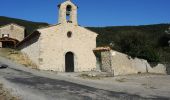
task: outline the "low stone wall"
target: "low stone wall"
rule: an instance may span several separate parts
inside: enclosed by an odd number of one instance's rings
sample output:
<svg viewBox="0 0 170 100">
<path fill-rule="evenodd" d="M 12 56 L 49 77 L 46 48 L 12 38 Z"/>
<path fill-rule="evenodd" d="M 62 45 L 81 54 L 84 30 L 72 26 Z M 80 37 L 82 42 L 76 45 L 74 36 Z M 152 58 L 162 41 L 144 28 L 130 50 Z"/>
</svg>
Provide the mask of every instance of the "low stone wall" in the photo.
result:
<svg viewBox="0 0 170 100">
<path fill-rule="evenodd" d="M 114 75 L 124 75 L 128 74 L 137 73 L 137 70 L 135 70 L 131 62 L 131 60 L 127 55 L 114 51 L 110 51 L 111 57 L 111 68 L 113 69 L 110 69 L 114 71 Z"/>
<path fill-rule="evenodd" d="M 101 54 L 102 59 L 101 57 L 102 61 L 101 59 L 102 66 L 103 66 L 105 67 L 101 67 L 101 70 L 105 72 L 113 72 L 111 67 L 111 63 L 112 64 L 110 59 L 111 59 L 110 51 L 106 51 L 102 53 Z"/>
<path fill-rule="evenodd" d="M 102 63 L 102 67 L 101 70 L 105 72 L 108 72 L 113 71 L 111 72 L 115 74 L 113 75 L 125 75 L 130 74 L 147 73 L 153 73 L 166 74 L 166 68 L 163 64 L 159 64 L 153 67 L 151 67 L 149 63 L 146 60 L 137 58 L 134 59 L 127 55 L 116 51 L 110 50 L 112 51 L 107 51 L 101 52 Z M 109 64 L 110 62 L 110 66 Z M 108 70 L 105 70 L 106 69 Z"/>
<path fill-rule="evenodd" d="M 40 34 L 38 34 L 36 35 L 29 40 L 25 42 L 20 45 L 19 45 L 17 49 L 20 50 L 21 50 L 21 51 L 26 57 L 27 58 L 28 58 L 34 63 L 38 66 L 36 67 L 39 67 L 39 61 L 40 53 L 39 55 L 40 51 L 40 44 L 38 40 L 40 36 Z"/>
</svg>

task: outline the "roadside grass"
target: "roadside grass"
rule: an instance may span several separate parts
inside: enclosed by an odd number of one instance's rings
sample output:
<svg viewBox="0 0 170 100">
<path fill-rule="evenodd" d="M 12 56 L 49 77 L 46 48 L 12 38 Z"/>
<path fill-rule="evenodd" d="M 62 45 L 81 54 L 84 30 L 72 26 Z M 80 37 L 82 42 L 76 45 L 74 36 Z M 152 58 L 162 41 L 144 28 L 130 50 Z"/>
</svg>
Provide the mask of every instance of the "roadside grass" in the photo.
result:
<svg viewBox="0 0 170 100">
<path fill-rule="evenodd" d="M 144 88 L 149 89 L 158 89 L 156 87 L 152 86 L 151 86 L 148 84 L 144 83 L 140 85 L 144 86 Z"/>
<path fill-rule="evenodd" d="M 118 82 L 122 82 L 120 83 L 125 82 L 126 82 L 127 79 L 125 78 L 121 78 L 119 79 L 114 79 Z"/>
<path fill-rule="evenodd" d="M 103 77 L 96 76 L 85 74 L 81 74 L 78 76 L 84 79 L 86 79 L 99 80 L 103 78 Z"/>
<path fill-rule="evenodd" d="M 8 90 L 7 92 L 3 87 L 3 84 L 0 83 L 0 100 L 20 100 L 19 97 L 15 97 L 10 94 Z"/>
<path fill-rule="evenodd" d="M 15 62 L 23 65 L 27 67 L 30 67 L 34 69 L 37 69 L 37 65 L 32 62 L 27 56 L 19 51 L 13 49 L 5 48 L 0 48 L 0 56 L 4 57 L 11 60 Z"/>
<path fill-rule="evenodd" d="M 99 80 L 104 78 L 113 77 L 113 75 L 111 74 L 101 73 L 97 73 L 93 72 L 95 73 L 91 72 L 87 72 L 89 73 L 83 73 L 78 76 L 85 79 Z"/>
</svg>

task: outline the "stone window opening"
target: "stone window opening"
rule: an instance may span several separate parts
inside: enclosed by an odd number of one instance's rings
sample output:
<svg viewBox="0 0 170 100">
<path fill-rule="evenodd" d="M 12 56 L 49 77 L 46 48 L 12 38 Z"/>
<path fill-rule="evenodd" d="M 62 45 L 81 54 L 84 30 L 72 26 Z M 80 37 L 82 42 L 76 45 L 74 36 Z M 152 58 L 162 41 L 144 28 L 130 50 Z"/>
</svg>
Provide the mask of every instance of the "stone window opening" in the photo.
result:
<svg viewBox="0 0 170 100">
<path fill-rule="evenodd" d="M 66 10 L 66 18 L 67 22 L 72 23 L 71 19 L 71 15 L 72 7 L 71 5 L 67 5 Z"/>
<path fill-rule="evenodd" d="M 67 37 L 70 38 L 72 37 L 72 32 L 70 30 L 67 34 Z"/>
</svg>

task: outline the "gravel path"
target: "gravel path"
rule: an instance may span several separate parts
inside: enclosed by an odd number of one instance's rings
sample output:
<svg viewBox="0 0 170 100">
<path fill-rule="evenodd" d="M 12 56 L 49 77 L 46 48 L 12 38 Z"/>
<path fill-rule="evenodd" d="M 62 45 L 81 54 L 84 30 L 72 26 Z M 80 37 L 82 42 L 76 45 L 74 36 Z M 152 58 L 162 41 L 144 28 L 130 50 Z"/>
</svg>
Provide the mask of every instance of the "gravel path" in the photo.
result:
<svg viewBox="0 0 170 100">
<path fill-rule="evenodd" d="M 2 84 L 0 84 L 0 100 L 21 100 L 19 98 L 11 95 L 8 91 L 4 89 Z"/>
<path fill-rule="evenodd" d="M 147 84 L 142 83 L 142 81 L 145 77 L 141 77 L 138 81 L 137 77 L 131 76 L 130 78 L 125 76 L 123 77 L 119 77 L 112 79 L 113 78 L 102 80 L 87 80 L 81 79 L 77 77 L 68 75 L 69 74 L 60 74 L 50 73 L 29 69 L 11 62 L 8 60 L 1 58 L 0 57 L 0 61 L 9 65 L 9 68 L 5 69 L 0 69 L 0 79 L 6 87 L 11 89 L 11 93 L 15 95 L 19 95 L 23 100 L 170 100 L 168 96 L 165 93 L 170 94 L 169 88 L 170 90 L 170 88 L 166 86 L 169 89 L 165 89 L 162 85 L 163 90 L 159 90 L 156 86 L 158 84 L 154 84 L 151 88 L 151 86 Z M 143 92 L 147 91 L 149 95 L 149 92 L 157 94 L 158 95 L 152 95 L 145 97 L 146 96 L 141 96 L 142 90 Z M 168 80 L 170 81 L 170 77 L 164 77 Z M 157 78 L 160 79 L 165 76 L 161 76 Z M 164 93 L 166 95 L 161 94 L 160 92 Z M 141 83 L 143 84 L 139 84 L 137 83 Z M 127 81 L 130 80 L 132 81 Z M 157 91 L 159 92 L 154 92 Z"/>
</svg>

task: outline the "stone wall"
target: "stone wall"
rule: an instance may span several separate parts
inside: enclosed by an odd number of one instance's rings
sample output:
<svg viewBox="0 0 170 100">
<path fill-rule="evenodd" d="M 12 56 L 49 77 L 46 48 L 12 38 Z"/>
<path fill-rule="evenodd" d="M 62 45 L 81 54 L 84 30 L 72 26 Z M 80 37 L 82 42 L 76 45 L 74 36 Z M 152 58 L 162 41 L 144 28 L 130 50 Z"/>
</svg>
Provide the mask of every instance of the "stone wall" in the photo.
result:
<svg viewBox="0 0 170 100">
<path fill-rule="evenodd" d="M 21 26 L 14 24 L 9 24 L 7 25 L 6 25 L 0 28 L 0 38 L 2 38 L 2 34 L 9 34 L 9 37 L 15 39 L 19 40 L 17 41 L 22 41 L 24 38 L 25 32 L 25 28 Z"/>
<path fill-rule="evenodd" d="M 137 73 L 137 72 L 133 67 L 131 63 L 131 61 L 127 55 L 114 51 L 109 52 L 111 53 L 111 65 L 113 72 L 114 70 L 114 75 L 124 75 L 133 73 Z"/>
<path fill-rule="evenodd" d="M 37 31 L 41 34 L 39 40 L 38 38 L 36 42 L 31 43 L 27 46 L 27 42 L 32 41 L 33 36 L 23 42 L 20 46 L 23 52 L 25 52 L 32 60 L 38 64 L 39 62 L 39 69 L 44 70 L 51 70 L 56 71 L 65 72 L 65 57 L 66 53 L 71 52 L 74 54 L 74 71 L 76 72 L 87 71 L 91 71 L 96 69 L 96 58 L 94 52 L 93 54 L 93 49 L 97 48 L 96 47 L 96 40 L 97 34 L 83 27 L 80 27 L 77 22 L 77 6 L 70 1 L 64 1 L 66 2 L 62 3 L 58 6 L 59 8 L 59 24 L 55 25 L 51 25 L 51 26 L 39 29 Z M 68 5 L 71 6 L 70 21 L 66 20 L 66 8 Z M 71 36 L 68 36 L 68 33 L 71 33 Z"/>
<path fill-rule="evenodd" d="M 82 27 L 75 25 L 71 23 L 67 23 L 69 24 L 61 24 L 47 28 L 37 30 L 41 32 L 42 37 L 40 41 L 41 45 L 41 51 L 40 49 L 41 54 L 40 57 L 42 60 L 40 67 L 40 69 L 45 70 L 50 70 L 64 72 L 65 70 L 65 54 L 68 52 L 72 52 L 74 55 L 74 65 L 75 72 L 87 71 L 91 71 L 95 69 L 96 69 L 96 58 L 94 52 L 93 54 L 93 49 L 97 48 L 96 47 L 96 38 L 97 34 L 86 29 Z M 70 38 L 66 36 L 69 31 L 72 32 L 72 36 Z"/>
<path fill-rule="evenodd" d="M 20 44 L 19 49 L 23 52 L 28 55 L 28 56 L 33 62 L 37 64 L 39 69 L 44 70 L 50 70 L 62 72 L 65 72 L 65 56 L 67 52 L 72 52 L 74 55 L 74 66 L 75 72 L 90 71 L 91 71 L 96 69 L 96 58 L 94 52 L 93 54 L 93 49 L 97 48 L 96 47 L 96 40 L 97 34 L 86 29 L 82 27 L 69 23 L 67 24 L 61 24 L 48 27 L 39 29 L 36 31 L 40 33 L 39 37 L 34 31 L 33 36 L 27 38 Z M 71 37 L 68 37 L 67 34 L 68 32 L 72 32 L 72 33 Z"/>
<path fill-rule="evenodd" d="M 111 58 L 111 65 L 110 67 L 114 74 L 115 75 L 126 75 L 130 74 L 147 73 L 153 73 L 166 74 L 166 68 L 163 64 L 159 64 L 153 67 L 151 67 L 149 63 L 146 60 L 137 58 L 134 59 L 127 55 L 116 51 L 111 50 L 109 53 L 108 51 L 104 53 L 102 51 L 102 58 L 104 58 L 102 62 L 102 64 L 104 68 L 101 69 L 109 68 L 108 63 L 109 59 L 106 59 L 105 60 L 106 56 L 110 55 L 111 56 L 110 60 Z M 108 70 L 107 72 L 109 72 Z"/>
<path fill-rule="evenodd" d="M 111 63 L 111 58 L 110 51 L 104 51 L 106 52 L 101 52 L 101 58 L 102 56 L 101 61 L 102 65 L 101 70 L 103 72 L 112 72 Z"/>
<path fill-rule="evenodd" d="M 60 3 L 59 10 L 59 17 L 58 22 L 62 24 L 67 24 L 68 20 L 67 22 L 66 15 L 66 8 L 69 4 L 71 6 L 70 19 L 69 21 L 73 24 L 76 25 L 78 25 L 77 18 L 77 9 L 78 7 L 70 1 L 67 1 L 65 2 L 61 4 Z"/>
<path fill-rule="evenodd" d="M 31 61 L 32 59 L 32 62 L 36 64 L 38 68 L 40 64 L 40 60 L 39 62 L 40 58 L 39 60 L 40 54 L 40 41 L 38 41 L 40 37 L 40 34 L 36 34 L 36 35 L 32 37 L 32 38 L 25 42 L 22 42 L 24 43 L 17 48 L 20 50 L 21 50 L 21 52 L 25 54 Z"/>
</svg>

